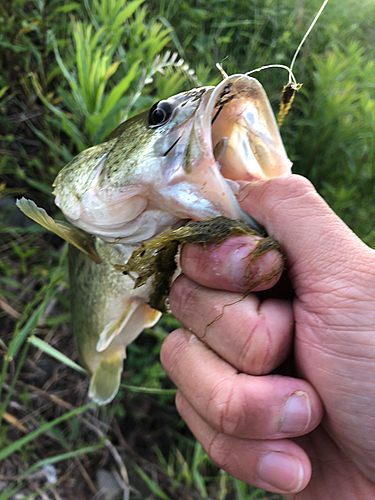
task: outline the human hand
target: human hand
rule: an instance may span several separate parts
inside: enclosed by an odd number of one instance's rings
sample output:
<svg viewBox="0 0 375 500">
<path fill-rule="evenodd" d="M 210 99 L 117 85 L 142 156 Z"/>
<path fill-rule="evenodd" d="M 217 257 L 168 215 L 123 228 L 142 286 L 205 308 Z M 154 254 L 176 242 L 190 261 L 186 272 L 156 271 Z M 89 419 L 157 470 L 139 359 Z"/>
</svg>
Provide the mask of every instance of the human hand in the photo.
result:
<svg viewBox="0 0 375 500">
<path fill-rule="evenodd" d="M 375 253 L 359 240 L 322 200 L 307 180 L 293 175 L 245 186 L 240 196 L 242 207 L 264 226 L 280 243 L 286 259 L 287 274 L 295 294 L 294 298 L 272 298 L 272 290 L 263 302 L 254 294 L 241 298 L 252 282 L 244 278 L 249 251 L 256 245 L 250 237 L 232 238 L 220 245 L 208 245 L 206 251 L 200 245 L 188 245 L 182 250 L 181 264 L 184 273 L 174 283 L 170 297 L 172 312 L 187 329 L 180 329 L 167 336 L 160 355 L 166 371 L 179 388 L 176 399 L 178 410 L 214 462 L 234 476 L 255 486 L 284 494 L 285 499 L 304 500 L 375 498 L 375 282 Z M 279 264 L 279 256 L 274 251 L 258 260 L 253 271 L 258 277 L 264 275 Z M 293 361 L 295 374 L 304 379 L 270 373 L 289 355 Z M 264 289 L 271 287 L 274 283 L 262 285 Z"/>
</svg>

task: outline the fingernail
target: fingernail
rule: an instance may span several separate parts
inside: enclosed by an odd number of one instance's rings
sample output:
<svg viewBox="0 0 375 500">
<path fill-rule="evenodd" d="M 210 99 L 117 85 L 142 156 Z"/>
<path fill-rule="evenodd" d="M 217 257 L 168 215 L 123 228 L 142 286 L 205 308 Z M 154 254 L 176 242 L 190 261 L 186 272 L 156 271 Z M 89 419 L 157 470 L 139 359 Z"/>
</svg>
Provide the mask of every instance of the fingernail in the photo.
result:
<svg viewBox="0 0 375 500">
<path fill-rule="evenodd" d="M 308 395 L 302 391 L 296 391 L 286 401 L 283 411 L 281 423 L 281 432 L 290 433 L 300 433 L 307 429 L 311 420 L 311 407 Z"/>
<path fill-rule="evenodd" d="M 291 492 L 297 490 L 301 487 L 303 479 L 303 468 L 301 462 L 296 458 L 280 452 L 269 452 L 261 459 L 258 470 L 261 480 L 270 485 L 279 491 L 287 491 Z"/>
</svg>

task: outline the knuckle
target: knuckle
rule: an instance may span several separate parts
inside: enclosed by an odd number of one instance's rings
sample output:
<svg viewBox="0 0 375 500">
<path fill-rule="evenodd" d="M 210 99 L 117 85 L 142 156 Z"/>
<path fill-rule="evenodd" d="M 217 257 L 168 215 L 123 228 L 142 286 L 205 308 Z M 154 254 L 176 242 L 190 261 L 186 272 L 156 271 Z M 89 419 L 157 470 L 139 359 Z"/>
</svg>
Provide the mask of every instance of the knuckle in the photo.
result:
<svg viewBox="0 0 375 500">
<path fill-rule="evenodd" d="M 265 319 L 259 314 L 254 325 L 249 332 L 249 325 L 247 324 L 243 326 L 243 331 L 247 333 L 244 336 L 246 339 L 244 344 L 239 354 L 238 367 L 241 371 L 254 375 L 261 375 L 267 373 L 271 369 L 273 360 L 272 337 Z"/>
<path fill-rule="evenodd" d="M 247 417 L 247 413 L 244 409 L 242 399 L 239 397 L 236 382 L 236 377 L 228 379 L 225 379 L 219 382 L 212 390 L 208 400 L 207 415 L 209 415 L 211 425 L 220 432 L 226 435 L 238 435 L 245 425 L 245 421 Z"/>
<path fill-rule="evenodd" d="M 178 277 L 173 285 L 170 295 L 170 306 L 173 313 L 177 319 L 182 321 L 191 316 L 191 312 L 196 310 L 200 302 L 197 296 L 198 296 L 199 287 L 187 278 L 183 276 Z"/>
<path fill-rule="evenodd" d="M 182 336 L 183 329 L 178 329 L 168 335 L 164 341 L 161 348 L 160 357 L 161 362 L 165 370 L 172 379 L 176 366 L 178 370 L 178 368 L 184 356 L 184 352 L 186 347 L 186 340 L 183 334 Z"/>
<path fill-rule="evenodd" d="M 295 174 L 291 176 L 282 176 L 274 179 L 270 182 L 265 184 L 265 189 L 269 188 L 271 191 L 275 191 L 288 198 L 293 197 L 299 197 L 312 192 L 316 192 L 316 191 L 312 183 L 306 178 L 302 176 Z"/>
<path fill-rule="evenodd" d="M 206 451 L 208 455 L 211 459 L 219 468 L 224 470 L 227 469 L 231 454 L 231 450 L 229 449 L 226 436 L 218 432 L 211 441 L 208 446 Z"/>
<path fill-rule="evenodd" d="M 290 176 L 283 176 L 269 180 L 263 185 L 263 199 L 265 204 L 268 208 L 268 212 L 270 216 L 270 219 L 274 219 L 280 212 L 282 204 L 287 203 L 291 209 L 294 204 L 294 200 L 296 200 L 316 193 L 315 188 L 309 180 L 299 175 L 294 175 Z"/>
<path fill-rule="evenodd" d="M 205 253 L 202 245 L 198 244 L 188 244 L 188 243 L 182 246 L 180 262 L 183 270 L 185 272 L 190 276 L 199 276 L 205 267 Z"/>
</svg>

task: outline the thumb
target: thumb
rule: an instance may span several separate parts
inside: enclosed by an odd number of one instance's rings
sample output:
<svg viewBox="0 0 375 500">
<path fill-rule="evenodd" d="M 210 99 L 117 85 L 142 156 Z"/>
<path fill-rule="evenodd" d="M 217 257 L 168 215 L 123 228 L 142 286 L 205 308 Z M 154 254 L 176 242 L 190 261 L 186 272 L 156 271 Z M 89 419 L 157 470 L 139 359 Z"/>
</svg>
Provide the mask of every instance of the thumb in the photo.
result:
<svg viewBox="0 0 375 500">
<path fill-rule="evenodd" d="M 296 175 L 287 175 L 265 181 L 246 184 L 238 196 L 243 209 L 251 215 L 266 228 L 267 232 L 278 240 L 287 259 L 287 263 L 291 276 L 303 274 L 306 279 L 306 273 L 313 276 L 316 283 L 317 278 L 327 277 L 341 273 L 346 269 L 363 268 L 370 262 L 374 262 L 374 252 L 361 241 L 332 210 L 318 194 L 313 186 L 306 178 Z"/>
</svg>

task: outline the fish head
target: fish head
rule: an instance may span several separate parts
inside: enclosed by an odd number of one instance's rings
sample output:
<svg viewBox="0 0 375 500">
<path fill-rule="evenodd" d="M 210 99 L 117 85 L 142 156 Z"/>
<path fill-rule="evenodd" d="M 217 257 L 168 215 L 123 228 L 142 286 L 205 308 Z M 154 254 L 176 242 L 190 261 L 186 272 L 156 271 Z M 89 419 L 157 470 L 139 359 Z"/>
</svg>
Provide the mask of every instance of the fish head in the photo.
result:
<svg viewBox="0 0 375 500">
<path fill-rule="evenodd" d="M 239 193 L 242 183 L 269 179 L 287 173 L 291 173 L 292 162 L 288 159 L 271 106 L 265 91 L 259 81 L 246 75 L 239 74 L 228 77 L 215 87 L 201 89 L 200 100 L 189 127 L 168 142 L 168 161 L 166 165 L 163 191 L 174 191 L 174 200 L 192 195 L 192 188 L 197 196 L 210 203 L 211 209 L 230 218 L 244 220 L 256 229 L 259 229 L 254 220 L 250 220 L 240 209 L 235 196 Z M 196 203 L 190 203 L 190 218 L 197 220 L 208 217 L 203 213 L 207 208 L 205 204 L 193 199 Z"/>
<path fill-rule="evenodd" d="M 73 224 L 108 241 L 135 243 L 151 238 L 166 228 L 180 224 L 184 220 L 203 220 L 222 215 L 234 219 L 243 219 L 258 230 L 257 223 L 242 211 L 236 198 L 242 183 L 274 177 L 290 171 L 291 163 L 287 157 L 268 98 L 260 83 L 256 79 L 243 75 L 232 75 L 215 87 L 203 87 L 184 92 L 154 104 L 150 110 L 134 117 L 120 125 L 103 143 L 81 153 L 60 172 L 55 182 L 56 203 Z"/>
</svg>

